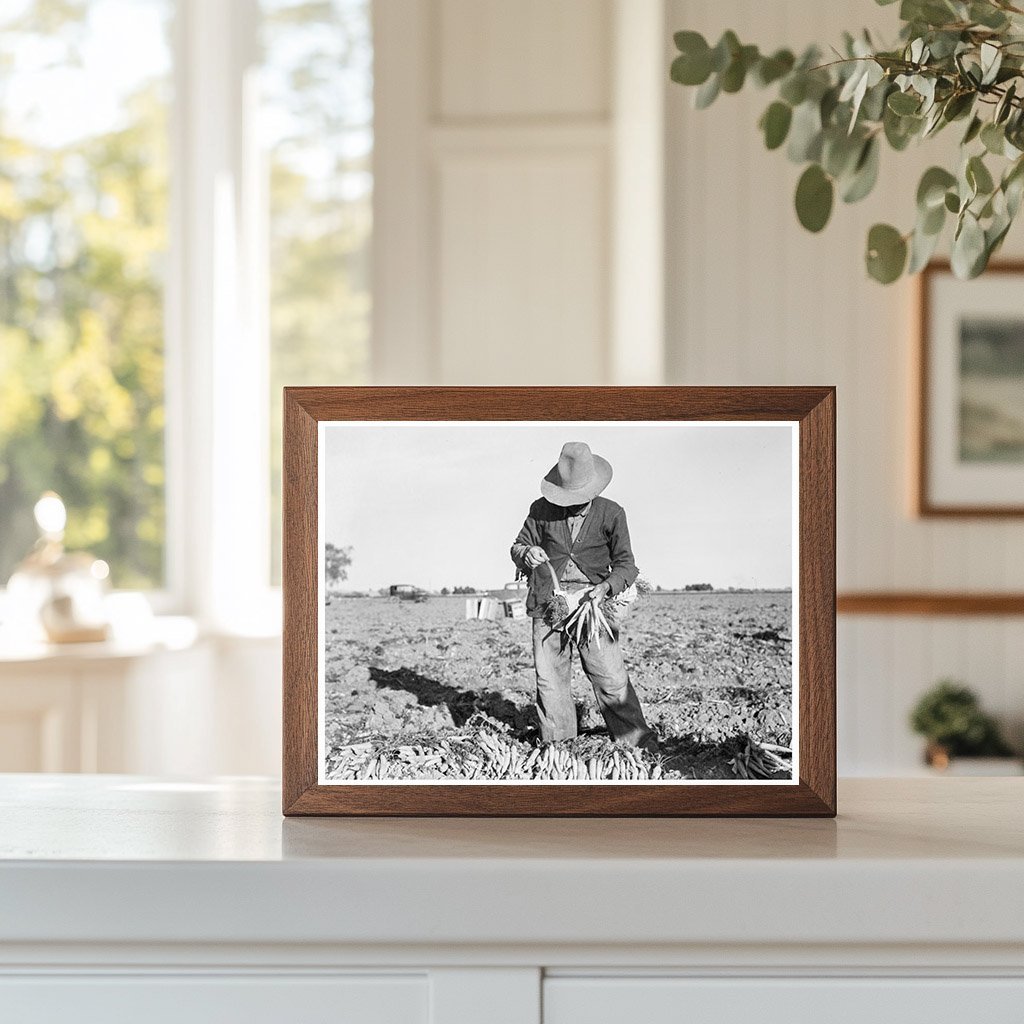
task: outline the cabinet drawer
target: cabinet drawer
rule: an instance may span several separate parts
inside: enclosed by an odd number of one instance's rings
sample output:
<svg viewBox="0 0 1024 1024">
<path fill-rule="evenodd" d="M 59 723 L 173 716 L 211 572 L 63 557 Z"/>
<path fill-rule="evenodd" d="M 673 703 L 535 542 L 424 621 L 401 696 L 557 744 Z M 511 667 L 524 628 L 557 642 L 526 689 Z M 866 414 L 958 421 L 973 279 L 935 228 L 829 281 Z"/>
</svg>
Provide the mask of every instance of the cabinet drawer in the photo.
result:
<svg viewBox="0 0 1024 1024">
<path fill-rule="evenodd" d="M 751 1020 L 761 1024 L 798 1024 L 803 1021 L 830 1024 L 959 1024 L 973 1020 L 993 1024 L 1020 1024 L 1024 1017 L 1024 979 L 978 978 L 946 979 L 755 978 L 607 977 L 553 977 L 546 979 L 544 987 L 544 1024 L 624 1024 L 636 1020 L 648 1024 L 718 1024 L 730 1020 Z"/>
<path fill-rule="evenodd" d="M 115 1024 L 140 1020 L 150 1024 L 317 1024 L 428 1024 L 428 987 L 426 975 L 335 975 L 324 977 L 293 975 L 257 976 L 145 975 L 54 976 L 49 974 L 29 977 L 0 977 L 0 1020 L 29 1024 L 50 1024 L 61 1020 L 84 1024 Z"/>
</svg>

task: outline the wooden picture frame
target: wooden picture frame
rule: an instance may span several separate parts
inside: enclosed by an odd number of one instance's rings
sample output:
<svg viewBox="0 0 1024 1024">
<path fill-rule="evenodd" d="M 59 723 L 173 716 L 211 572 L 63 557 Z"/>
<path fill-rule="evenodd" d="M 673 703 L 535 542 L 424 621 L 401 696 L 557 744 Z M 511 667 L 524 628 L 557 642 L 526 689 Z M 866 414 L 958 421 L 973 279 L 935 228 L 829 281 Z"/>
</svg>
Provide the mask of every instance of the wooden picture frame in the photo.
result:
<svg viewBox="0 0 1024 1024">
<path fill-rule="evenodd" d="M 284 389 L 283 597 L 284 611 L 283 684 L 283 812 L 287 815 L 410 816 L 834 816 L 836 812 L 835 627 L 835 390 L 830 387 L 588 387 L 584 388 L 304 387 Z M 793 498 L 797 511 L 793 631 L 798 633 L 792 654 L 797 682 L 794 740 L 796 769 L 790 782 L 743 784 L 590 783 L 418 784 L 324 783 L 320 781 L 318 697 L 320 541 L 318 537 L 321 424 L 350 422 L 470 421 L 646 423 L 727 421 L 752 426 L 762 420 L 794 423 Z"/>
<path fill-rule="evenodd" d="M 948 425 L 940 430 L 937 420 L 945 424 L 954 413 L 950 410 L 952 382 L 948 380 L 950 358 L 938 359 L 935 338 L 949 311 L 938 306 L 951 305 L 963 312 L 972 308 L 966 297 L 977 296 L 977 309 L 983 309 L 988 291 L 1003 285 L 1007 276 L 1024 276 L 1024 261 L 1003 260 L 990 263 L 982 278 L 962 283 L 954 278 L 948 261 L 932 261 L 919 275 L 917 283 L 917 330 L 914 372 L 916 391 L 915 437 L 911 448 L 914 456 L 912 501 L 913 513 L 922 518 L 1008 518 L 1024 516 L 1024 499 L 991 501 L 978 500 L 986 481 L 979 477 L 978 486 L 972 487 L 968 477 L 959 485 L 961 492 L 971 492 L 961 498 L 937 493 L 937 466 L 941 466 L 943 478 L 954 477 L 946 465 L 953 460 L 948 451 L 952 443 L 940 443 L 935 436 L 950 434 Z M 956 287 L 966 298 L 939 303 L 938 286 Z M 1024 495 L 1024 462 L 1020 462 L 1019 489 Z M 935 390 L 946 392 L 946 402 L 936 402 Z M 1018 299 L 1007 291 L 1007 303 L 1018 304 Z M 942 486 L 947 491 L 957 485 L 943 481 Z M 936 454 L 936 448 L 948 453 L 941 457 Z M 1019 319 L 1024 325 L 1024 313 Z"/>
</svg>

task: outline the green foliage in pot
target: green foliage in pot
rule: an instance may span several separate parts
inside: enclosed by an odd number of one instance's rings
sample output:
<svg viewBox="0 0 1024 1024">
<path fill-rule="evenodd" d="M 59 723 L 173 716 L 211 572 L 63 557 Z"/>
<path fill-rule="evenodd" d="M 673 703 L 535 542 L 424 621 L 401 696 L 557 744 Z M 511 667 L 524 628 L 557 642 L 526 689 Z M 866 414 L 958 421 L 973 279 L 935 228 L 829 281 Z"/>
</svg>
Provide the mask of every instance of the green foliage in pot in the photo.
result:
<svg viewBox="0 0 1024 1024">
<path fill-rule="evenodd" d="M 809 232 L 821 231 L 829 221 L 836 197 L 849 204 L 865 198 L 876 185 L 883 143 L 897 151 L 955 125 L 962 134 L 958 167 L 929 167 L 919 183 L 913 227 L 906 231 L 880 223 L 869 230 L 865 260 L 869 275 L 884 285 L 922 269 L 933 255 L 947 223 L 953 223 L 952 268 L 961 279 L 977 277 L 1001 245 L 1024 197 L 1024 9 L 1009 0 L 901 0 L 899 43 L 891 47 L 877 46 L 866 30 L 858 39 L 846 32 L 841 46 L 828 55 L 813 46 L 798 56 L 786 48 L 767 55 L 727 30 L 713 47 L 698 33 L 684 30 L 674 35 L 679 54 L 671 65 L 672 80 L 696 88 L 695 106 L 705 109 L 722 93 L 738 93 L 748 82 L 776 93 L 758 123 L 768 150 L 784 146 L 789 160 L 807 165 L 796 186 L 796 217 Z M 897 0 L 875 0 L 883 7 Z"/>
<path fill-rule="evenodd" d="M 910 723 L 914 731 L 945 750 L 950 756 L 1007 756 L 1013 753 L 1003 738 L 994 719 L 980 708 L 977 696 L 968 688 L 949 680 L 943 680 L 923 695 L 911 714 Z"/>
</svg>

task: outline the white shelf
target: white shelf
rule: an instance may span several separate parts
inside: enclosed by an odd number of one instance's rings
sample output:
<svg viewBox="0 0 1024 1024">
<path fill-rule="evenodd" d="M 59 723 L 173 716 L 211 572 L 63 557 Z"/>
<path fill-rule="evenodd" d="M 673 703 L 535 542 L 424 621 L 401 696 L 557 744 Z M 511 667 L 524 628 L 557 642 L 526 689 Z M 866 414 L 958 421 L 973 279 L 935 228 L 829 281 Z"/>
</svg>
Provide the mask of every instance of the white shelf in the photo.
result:
<svg viewBox="0 0 1024 1024">
<path fill-rule="evenodd" d="M 930 1024 L 960 1024 L 966 1010 L 994 1024 L 1018 1024 L 1024 999 L 1024 806 L 1019 779 L 846 780 L 840 787 L 839 820 L 606 820 L 281 819 L 278 785 L 253 779 L 173 780 L 125 776 L 12 776 L 0 777 L 0 1003 L 27 1024 L 63 1019 L 208 1024 L 243 1018 L 252 1024 L 294 1019 L 367 1024 L 596 1024 L 627 1019 L 662 1021 L 746 1018 L 777 1024 L 813 1018 L 823 1024 L 860 1024 L 864 1020 L 928 1020 Z"/>
<path fill-rule="evenodd" d="M 7 912 L 0 919 L 0 942 L 135 942 L 148 940 L 416 945 L 434 948 L 524 945 L 590 946 L 764 944 L 1024 944 L 1024 802 L 1019 781 L 990 779 L 848 780 L 841 785 L 839 820 L 595 820 L 281 819 L 277 785 L 250 779 L 178 783 L 127 777 L 7 776 L 0 784 L 0 880 Z"/>
</svg>

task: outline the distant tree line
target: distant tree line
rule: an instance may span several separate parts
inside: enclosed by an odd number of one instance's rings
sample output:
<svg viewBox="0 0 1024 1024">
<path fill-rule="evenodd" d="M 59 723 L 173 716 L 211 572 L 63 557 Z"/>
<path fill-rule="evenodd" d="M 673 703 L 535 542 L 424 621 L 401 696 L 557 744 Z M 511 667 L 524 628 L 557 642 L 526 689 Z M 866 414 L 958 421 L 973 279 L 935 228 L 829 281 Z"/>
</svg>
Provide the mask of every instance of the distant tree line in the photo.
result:
<svg viewBox="0 0 1024 1024">
<path fill-rule="evenodd" d="M 349 547 L 342 548 L 330 543 L 326 543 L 324 551 L 324 566 L 325 578 L 328 586 L 342 582 L 348 578 L 348 568 L 351 564 L 352 558 L 351 553 L 353 548 Z"/>
</svg>

